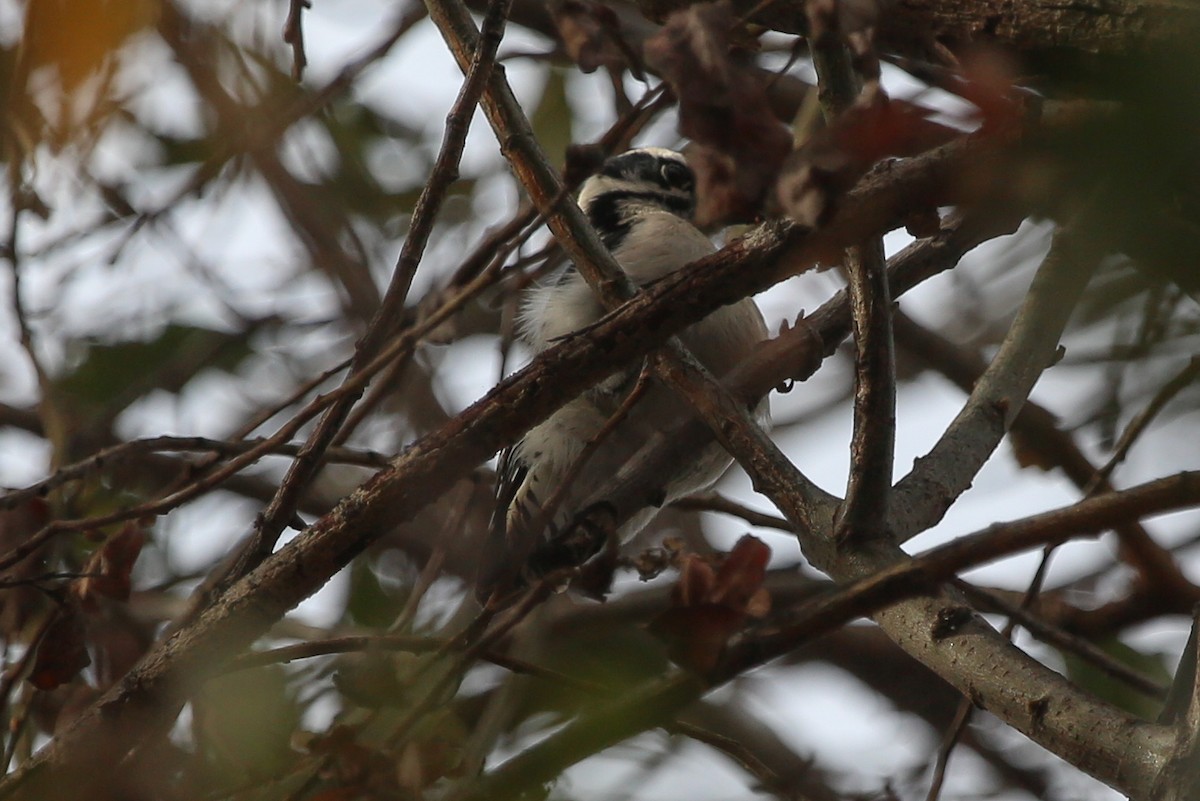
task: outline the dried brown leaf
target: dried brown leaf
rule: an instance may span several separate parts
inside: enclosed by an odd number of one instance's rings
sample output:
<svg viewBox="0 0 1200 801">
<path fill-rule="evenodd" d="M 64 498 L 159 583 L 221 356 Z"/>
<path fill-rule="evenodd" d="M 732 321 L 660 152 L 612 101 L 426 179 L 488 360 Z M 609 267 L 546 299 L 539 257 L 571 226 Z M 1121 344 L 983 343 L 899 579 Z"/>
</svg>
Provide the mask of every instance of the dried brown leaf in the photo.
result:
<svg viewBox="0 0 1200 801">
<path fill-rule="evenodd" d="M 696 605 L 707 599 L 714 585 L 716 575 L 711 565 L 700 556 L 693 554 L 687 554 L 682 560 L 680 566 L 680 577 L 672 592 L 672 604 L 679 607 L 686 607 Z"/>
<path fill-rule="evenodd" d="M 86 626 L 78 609 L 71 605 L 60 609 L 55 620 L 49 627 L 38 645 L 37 652 L 28 680 L 41 691 L 51 690 L 70 681 L 91 662 L 86 645 Z"/>
<path fill-rule="evenodd" d="M 668 643 L 668 654 L 675 663 L 700 673 L 710 670 L 717 664 L 729 638 L 739 630 L 745 618 L 743 614 L 717 604 L 707 603 L 693 606 L 669 609 L 654 620 L 650 631 Z"/>
<path fill-rule="evenodd" d="M 893 103 L 881 90 L 865 93 L 829 126 L 818 133 L 788 158 L 777 188 L 778 200 L 785 211 L 797 222 L 812 227 L 821 226 L 833 216 L 838 199 L 849 189 L 877 162 L 886 157 L 915 155 L 931 145 L 928 113 L 915 106 Z"/>
<path fill-rule="evenodd" d="M 716 576 L 715 584 L 709 598 L 712 602 L 740 612 L 745 612 L 751 600 L 762 588 L 771 551 L 767 545 L 753 535 L 745 535 L 740 538 L 726 558 Z"/>
<path fill-rule="evenodd" d="M 116 534 L 108 538 L 104 543 L 88 560 L 83 571 L 87 575 L 73 583 L 73 592 L 86 609 L 94 610 L 101 596 L 120 601 L 128 600 L 132 585 L 131 575 L 133 567 L 146 541 L 145 531 L 137 521 L 130 521 Z"/>
<path fill-rule="evenodd" d="M 740 630 L 748 616 L 761 617 L 770 609 L 770 598 L 763 584 L 770 555 L 770 547 L 753 536 L 747 535 L 739 540 L 732 551 L 721 560 L 715 571 L 710 559 L 693 554 L 683 557 L 680 564 L 680 578 L 672 593 L 672 605 L 649 625 L 652 632 L 667 642 L 669 656 L 678 664 L 701 673 L 712 669 L 718 662 L 729 639 Z"/>
<path fill-rule="evenodd" d="M 732 32 L 736 30 L 735 17 L 727 2 L 698 4 L 671 14 L 662 30 L 644 43 L 645 60 L 659 71 L 679 100 L 679 131 L 699 146 L 688 154 L 697 178 L 698 207 L 696 216 L 699 225 L 748 220 L 755 218 L 791 146 L 791 136 L 785 125 L 772 114 L 763 83 L 748 61 L 735 57 Z"/>
<path fill-rule="evenodd" d="M 602 67 L 618 72 L 628 66 L 635 72 L 640 71 L 635 63 L 627 65 L 631 52 L 621 39 L 619 20 L 614 12 L 606 5 L 588 0 L 561 0 L 552 4 L 550 11 L 564 48 L 571 59 L 584 73 L 591 73 Z"/>
</svg>

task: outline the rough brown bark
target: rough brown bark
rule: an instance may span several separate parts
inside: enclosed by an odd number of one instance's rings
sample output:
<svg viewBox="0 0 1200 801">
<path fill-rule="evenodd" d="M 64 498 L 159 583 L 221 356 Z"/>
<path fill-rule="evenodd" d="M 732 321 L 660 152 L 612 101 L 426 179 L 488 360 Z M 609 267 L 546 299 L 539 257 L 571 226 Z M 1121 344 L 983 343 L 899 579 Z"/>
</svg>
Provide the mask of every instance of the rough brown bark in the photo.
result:
<svg viewBox="0 0 1200 801">
<path fill-rule="evenodd" d="M 885 6 L 880 15 L 876 38 L 883 51 L 942 62 L 941 47 L 960 54 L 974 45 L 995 44 L 1040 63 L 1093 56 L 1118 57 L 1143 53 L 1166 42 L 1179 40 L 1183 32 L 1200 28 L 1200 4 L 1167 0 L 1106 0 L 1102 2 L 1050 3 L 1039 0 L 902 0 Z M 808 29 L 804 2 L 775 2 L 753 15 L 752 19 L 780 31 L 802 34 Z M 638 7 L 650 18 L 661 20 L 673 11 L 692 4 L 689 0 L 637 0 Z M 763 5 L 753 0 L 734 0 L 735 9 L 743 15 Z"/>
</svg>

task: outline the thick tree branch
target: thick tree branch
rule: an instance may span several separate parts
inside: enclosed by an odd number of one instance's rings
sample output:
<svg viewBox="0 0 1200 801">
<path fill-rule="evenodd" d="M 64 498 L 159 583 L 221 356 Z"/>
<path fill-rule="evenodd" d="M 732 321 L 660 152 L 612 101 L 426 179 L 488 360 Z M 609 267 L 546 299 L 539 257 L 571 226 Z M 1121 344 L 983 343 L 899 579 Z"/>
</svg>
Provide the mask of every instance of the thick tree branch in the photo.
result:
<svg viewBox="0 0 1200 801">
<path fill-rule="evenodd" d="M 1058 466 L 1073 484 L 1085 493 L 1112 491 L 1113 487 L 1098 471 L 1069 435 L 1061 429 L 1055 415 L 1040 405 L 1031 401 L 1023 406 L 1014 421 L 1010 434 L 1016 447 L 1037 454 L 1036 461 L 1046 467 Z M 976 354 L 967 352 L 900 312 L 895 319 L 895 330 L 898 343 L 950 380 L 964 392 L 970 395 L 986 368 L 986 363 Z M 1145 585 L 1162 594 L 1177 597 L 1185 603 L 1200 602 L 1200 592 L 1180 571 L 1172 556 L 1156 543 L 1139 523 L 1133 522 L 1115 527 L 1126 557 L 1138 570 Z"/>
<path fill-rule="evenodd" d="M 1154 789 L 1153 801 L 1192 801 L 1200 791 L 1200 669 L 1196 669 L 1200 662 L 1200 606 L 1193 611 L 1192 629 L 1173 684 L 1167 706 L 1173 721 L 1176 741 L 1168 768 L 1164 771 Z"/>
<path fill-rule="evenodd" d="M 927 455 L 916 460 L 913 470 L 897 484 L 892 516 L 892 532 L 902 542 L 937 523 L 953 502 L 967 489 L 1012 424 L 1041 373 L 1055 361 L 1059 337 L 1094 268 L 1098 256 L 1077 232 L 1061 228 L 1029 290 L 1026 300 L 993 361 L 976 384 L 967 403 Z"/>
<path fill-rule="evenodd" d="M 807 365 L 811 371 L 821 359 L 833 353 L 851 331 L 852 323 L 848 291 L 841 291 L 797 327 L 764 344 L 752 359 L 724 379 L 736 398 L 758 398 L 794 374 L 795 365 Z M 661 482 L 674 465 L 689 462 L 712 440 L 704 423 L 692 420 L 652 438 L 617 476 L 597 489 L 583 507 L 602 502 L 614 515 L 619 524 L 661 492 Z M 1011 229 L 1017 223 L 1002 216 L 983 215 L 982 219 L 952 218 L 938 235 L 910 246 L 893 258 L 889 280 L 899 295 L 940 271 L 952 268 L 963 254 L 982 241 Z M 755 486 L 765 493 L 789 519 L 789 525 L 794 531 L 795 519 L 806 517 L 817 525 L 801 539 L 801 546 L 814 564 L 824 564 L 830 557 L 824 554 L 835 541 L 815 532 L 828 532 L 839 499 L 816 487 L 795 487 L 803 492 L 787 491 L 779 478 L 786 468 L 777 468 L 769 451 L 754 451 L 753 441 L 741 441 L 738 446 L 751 452 L 742 464 Z"/>
<path fill-rule="evenodd" d="M 895 450 L 895 370 L 893 337 L 891 327 L 891 299 L 882 237 L 875 237 L 847 249 L 845 263 L 852 314 L 855 348 L 855 372 L 850 471 L 835 538 L 842 543 L 886 537 Z M 827 122 L 851 108 L 860 94 L 848 51 L 841 38 L 829 33 L 810 42 Z"/>
<path fill-rule="evenodd" d="M 1193 3 L 1164 0 L 1116 0 L 1102 4 L 1041 3 L 1037 0 L 903 0 L 883 5 L 875 22 L 876 41 L 881 50 L 938 62 L 946 62 L 948 53 L 960 53 L 980 45 L 1000 45 L 1043 65 L 1090 63 L 1092 56 L 1115 58 L 1148 53 L 1166 44 L 1187 39 L 1188 33 L 1200 29 L 1200 9 Z M 783 32 L 807 35 L 808 22 L 805 2 L 762 3 L 757 0 L 733 0 L 738 14 L 749 14 L 754 21 Z M 670 13 L 700 0 L 635 0 L 638 7 L 651 19 L 662 20 Z"/>
<path fill-rule="evenodd" d="M 876 619 L 896 642 L 972 699 L 1027 735 L 1114 786 L 1144 786 L 1160 763 L 1142 763 L 1135 777 L 1126 772 L 1139 756 L 1120 753 L 1134 740 L 1099 733 L 1112 731 L 1113 715 L 1119 714 L 1020 652 L 988 626 L 964 613 L 962 603 L 951 595 L 942 593 L 904 601 L 878 614 Z M 1070 240 L 1065 236 L 1059 240 L 1059 252 L 1048 258 L 1030 292 L 1026 307 L 989 371 L 977 388 L 976 409 L 968 408 L 946 435 L 962 437 L 979 461 L 952 460 L 946 470 L 969 481 L 997 443 L 1039 374 L 1053 360 L 1058 336 L 1091 270 L 1081 269 L 1060 250 Z M 898 550 L 883 543 L 841 554 L 828 548 L 828 521 L 811 532 L 798 528 L 804 549 L 812 562 L 843 584 L 893 567 L 907 558 Z M 940 620 L 963 620 L 962 632 L 969 632 L 970 647 L 952 648 Z M 622 479 L 632 493 L 654 472 L 654 461 L 650 459 Z M 794 514 L 794 499 L 771 496 L 787 518 Z M 1081 746 L 1078 731 L 1097 731 L 1096 741 Z M 670 436 L 666 449 L 690 437 Z M 676 449 L 668 463 L 686 457 Z M 1056 699 L 1054 704 L 1041 704 L 1043 697 Z M 605 492 L 606 500 L 623 497 Z M 1163 758 L 1161 750 L 1149 758 Z"/>
</svg>

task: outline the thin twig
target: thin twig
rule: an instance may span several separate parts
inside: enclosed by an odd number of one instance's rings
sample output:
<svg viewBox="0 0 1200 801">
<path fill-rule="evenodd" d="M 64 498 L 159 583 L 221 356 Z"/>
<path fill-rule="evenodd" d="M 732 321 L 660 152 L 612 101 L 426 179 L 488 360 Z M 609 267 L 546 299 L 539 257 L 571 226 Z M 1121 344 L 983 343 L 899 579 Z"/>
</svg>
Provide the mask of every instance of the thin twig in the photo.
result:
<svg viewBox="0 0 1200 801">
<path fill-rule="evenodd" d="M 455 271 L 444 290 L 426 294 L 413 310 L 404 309 L 403 325 L 412 325 L 431 310 L 436 310 L 447 294 L 475 280 L 482 274 L 494 275 L 498 280 L 501 269 L 511 254 L 536 232 L 541 219 L 530 205 L 518 211 L 506 224 L 487 234 Z M 391 383 L 409 363 L 407 357 L 393 363 L 370 391 L 365 399 L 356 406 L 334 439 L 334 444 L 343 444 L 388 395 L 396 390 Z"/>
<path fill-rule="evenodd" d="M 829 593 L 828 598 L 837 598 L 838 616 L 852 612 L 841 606 L 849 594 L 855 597 L 854 603 L 875 603 L 868 600 L 875 592 L 895 592 L 903 584 L 903 593 L 920 593 L 963 570 L 976 567 L 1035 546 L 1061 543 L 1081 536 L 1098 536 L 1117 522 L 1200 505 L 1200 472 L 1193 471 L 1151 481 L 1133 488 L 1080 501 L 1072 505 L 1006 523 L 998 523 L 879 570 Z M 719 671 L 729 672 L 749 659 L 754 660 L 776 656 L 786 652 L 790 638 L 809 638 L 813 625 L 823 625 L 816 611 L 825 605 L 825 595 L 801 604 L 792 614 L 801 619 L 791 623 L 776 624 L 746 644 L 745 652 L 731 654 L 728 664 Z"/>
<path fill-rule="evenodd" d="M 1019 604 L 1015 604 L 995 593 L 963 582 L 957 585 L 977 608 L 988 609 L 1007 616 L 1023 625 L 1032 636 L 1063 651 L 1072 653 L 1091 664 L 1108 675 L 1126 684 L 1149 698 L 1161 700 L 1167 694 L 1167 688 L 1154 678 L 1114 658 L 1085 638 L 1072 634 L 1044 620 Z"/>
<path fill-rule="evenodd" d="M 298 82 L 302 79 L 304 70 L 308 63 L 305 49 L 302 16 L 304 10 L 311 7 L 311 0 L 289 0 L 289 11 L 283 29 L 282 35 L 283 41 L 291 46 L 293 56 L 291 73 L 293 80 Z"/>
<path fill-rule="evenodd" d="M 372 651 L 396 651 L 421 654 L 445 649 L 448 640 L 422 636 L 390 634 L 339 637 L 297 644 L 248 653 L 230 662 L 225 671 L 229 673 L 266 666 L 331 655 Z M 479 654 L 483 660 L 513 672 L 534 676 L 578 689 L 594 692 L 601 689 L 599 685 L 571 677 L 554 670 L 509 657 L 504 654 L 485 650 Z"/>
<path fill-rule="evenodd" d="M 784 779 L 764 762 L 751 750 L 738 741 L 694 724 L 676 720 L 665 727 L 667 731 L 685 736 L 692 740 L 704 744 L 725 755 L 742 768 L 745 772 L 759 781 L 764 789 L 783 798 L 792 797 L 790 789 Z"/>
<path fill-rule="evenodd" d="M 550 496 L 535 513 L 527 533 L 532 536 L 540 534 L 544 527 L 552 522 L 555 514 L 582 470 L 604 442 L 629 414 L 648 389 L 651 380 L 646 370 L 642 369 L 634 386 L 610 416 L 595 436 L 588 440 L 575 459 L 570 464 Z"/>
<path fill-rule="evenodd" d="M 0 720 L 8 720 L 7 712 L 13 703 L 12 696 L 19 682 L 26 674 L 37 655 L 40 643 L 60 614 L 58 606 L 44 610 L 45 617 L 34 629 L 22 655 L 14 665 L 9 666 L 0 679 Z M 12 760 L 19 732 L 9 730 L 9 742 L 3 752 L 3 761 L 0 765 L 0 772 L 7 773 L 8 766 Z"/>
<path fill-rule="evenodd" d="M 750 524 L 759 527 L 776 529 L 792 534 L 791 524 L 784 518 L 754 510 L 716 492 L 694 494 L 677 500 L 670 505 L 674 508 L 691 511 L 707 511 L 725 514 L 740 518 Z"/>
<path fill-rule="evenodd" d="M 947 729 L 938 752 L 926 801 L 937 801 L 941 792 L 950 758 L 972 716 L 974 706 L 965 695 L 960 697 L 954 720 Z M 1028 610 L 1040 593 L 1045 581 L 1053 554 L 1057 548 L 1057 544 L 1051 544 L 1044 547 L 1039 564 L 1018 608 L 1023 615 L 1027 616 Z M 1010 616 L 1000 635 L 1012 643 L 1018 620 L 1016 616 Z"/>
<path fill-rule="evenodd" d="M 575 203 L 562 201 L 563 184 L 534 137 L 529 121 L 502 73 L 494 73 L 481 103 L 505 154 L 535 204 L 546 216 L 550 227 L 572 261 L 606 308 L 617 308 L 637 292 Z M 807 526 L 818 491 L 763 432 L 745 403 L 733 397 L 709 374 L 675 337 L 650 360 L 657 374 L 689 404 L 739 462 L 758 460 L 756 481 L 773 489 L 762 488 L 777 502 L 786 495 L 800 524 Z M 460 0 L 444 0 L 428 6 L 432 18 L 462 69 L 477 46 L 478 36 L 473 20 Z"/>
<path fill-rule="evenodd" d="M 211 453 L 217 456 L 226 456 L 243 454 L 263 444 L 266 440 L 262 438 L 236 440 L 220 440 L 201 437 L 159 436 L 120 443 L 103 449 L 87 458 L 61 468 L 46 478 L 25 487 L 0 495 L 0 509 L 11 509 L 34 497 L 42 497 L 59 487 L 110 467 L 115 463 L 148 453 Z M 387 465 L 389 456 L 375 451 L 339 447 L 330 449 L 326 456 L 326 462 L 380 468 Z M 297 443 L 281 443 L 270 448 L 264 455 L 294 456 L 302 446 Z"/>
<path fill-rule="evenodd" d="M 971 716 L 973 708 L 972 704 L 965 698 L 960 698 L 954 717 L 943 735 L 933 770 L 929 789 L 926 795 L 926 801 L 935 801 L 939 798 L 946 774 L 949 760 Z"/>
<path fill-rule="evenodd" d="M 836 216 L 821 231 L 801 230 L 785 223 L 773 224 L 661 281 L 600 322 L 587 337 L 570 338 L 536 357 L 527 368 L 504 380 L 459 417 L 409 446 L 390 466 L 354 492 L 277 553 L 193 623 L 158 645 L 54 740 L 0 782 L 0 789 L 35 794 L 50 775 L 58 782 L 82 777 L 81 759 L 120 759 L 146 724 L 172 720 L 190 687 L 258 637 L 271 622 L 308 596 L 387 530 L 411 517 L 478 464 L 603 377 L 734 298 L 758 292 L 792 274 L 796 264 L 894 226 L 914 196 L 939 205 L 956 202 L 961 166 L 997 158 L 994 140 L 960 140 L 894 166 L 887 174 L 868 178 L 847 195 Z M 947 268 L 941 256 L 986 233 L 977 226 L 936 241 L 908 278 L 917 283 L 923 274 Z M 827 326 L 830 338 L 849 325 L 849 313 L 834 312 Z M 1143 768 L 1134 765 L 1134 780 L 1141 780 Z"/>
<path fill-rule="evenodd" d="M 11 208 L 7 240 L 0 251 L 9 261 L 12 276 L 11 299 L 12 312 L 18 327 L 19 343 L 35 375 L 40 393 L 38 408 L 39 418 L 46 436 L 50 439 L 55 451 L 53 459 L 60 458 L 61 454 L 57 453 L 64 435 L 55 404 L 53 385 L 46 369 L 38 355 L 23 298 L 20 246 L 21 217 L 29 203 L 27 193 L 33 191 L 25 186 L 21 173 L 23 161 L 10 155 L 10 162 L 7 167 L 9 201 Z"/>
<path fill-rule="evenodd" d="M 568 766 L 608 746 L 669 720 L 679 709 L 716 684 L 725 682 L 747 669 L 788 652 L 804 642 L 914 594 L 922 592 L 962 570 L 1037 545 L 1103 530 L 1114 517 L 1124 519 L 1200 503 L 1200 473 L 1186 473 L 1014 522 L 996 526 L 952 542 L 802 603 L 787 624 L 767 628 L 731 649 L 723 662 L 705 683 L 685 674 L 677 674 L 634 688 L 630 693 L 577 717 L 567 726 L 484 775 L 473 787 L 469 799 L 507 797 L 555 776 Z"/>
<path fill-rule="evenodd" d="M 1193 356 L 1182 370 L 1163 385 L 1146 406 L 1129 423 L 1120 436 L 1108 461 L 1097 470 L 1094 477 L 1085 488 L 1085 494 L 1090 495 L 1106 485 L 1116 467 L 1125 459 L 1130 449 L 1139 437 L 1162 410 L 1178 393 L 1188 386 L 1200 376 L 1200 356 Z"/>
<path fill-rule="evenodd" d="M 225 164 L 238 155 L 272 145 L 296 122 L 318 112 L 349 90 L 366 70 L 387 56 L 400 39 L 426 15 L 421 3 L 410 3 L 401 8 L 391 29 L 380 41 L 361 56 L 345 65 L 336 76 L 321 88 L 294 101 L 286 109 L 269 109 L 247 110 L 257 120 L 263 121 L 264 125 L 240 126 L 217 140 L 216 152 L 203 162 L 188 180 L 161 205 L 150 211 L 141 213 L 125 234 L 124 240 L 128 241 L 146 225 L 152 223 L 176 207 L 185 199 L 196 194 L 211 180 L 218 175 Z"/>
<path fill-rule="evenodd" d="M 221 467 L 185 487 L 162 497 L 120 511 L 94 517 L 52 521 L 21 544 L 0 557 L 0 570 L 5 570 L 30 555 L 56 534 L 109 525 L 117 522 L 164 513 L 206 492 L 284 444 L 325 407 L 346 395 L 359 392 L 375 374 L 401 355 L 409 351 L 430 331 L 455 314 L 490 282 L 487 274 L 478 277 L 445 303 L 438 311 L 398 337 L 378 356 L 335 390 L 315 398 L 273 435 L 262 440 Z"/>
</svg>

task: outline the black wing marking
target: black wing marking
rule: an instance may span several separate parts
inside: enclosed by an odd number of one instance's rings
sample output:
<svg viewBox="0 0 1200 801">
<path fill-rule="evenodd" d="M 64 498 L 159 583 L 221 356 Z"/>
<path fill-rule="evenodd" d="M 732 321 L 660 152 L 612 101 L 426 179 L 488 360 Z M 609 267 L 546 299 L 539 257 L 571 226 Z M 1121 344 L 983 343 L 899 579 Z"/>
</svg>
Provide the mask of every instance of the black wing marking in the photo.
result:
<svg viewBox="0 0 1200 801">
<path fill-rule="evenodd" d="M 517 445 L 503 449 L 499 457 L 496 477 L 495 504 L 490 525 L 490 532 L 493 539 L 504 539 L 507 534 L 507 521 L 509 513 L 518 491 L 529 473 L 529 465 L 520 458 Z"/>
</svg>

